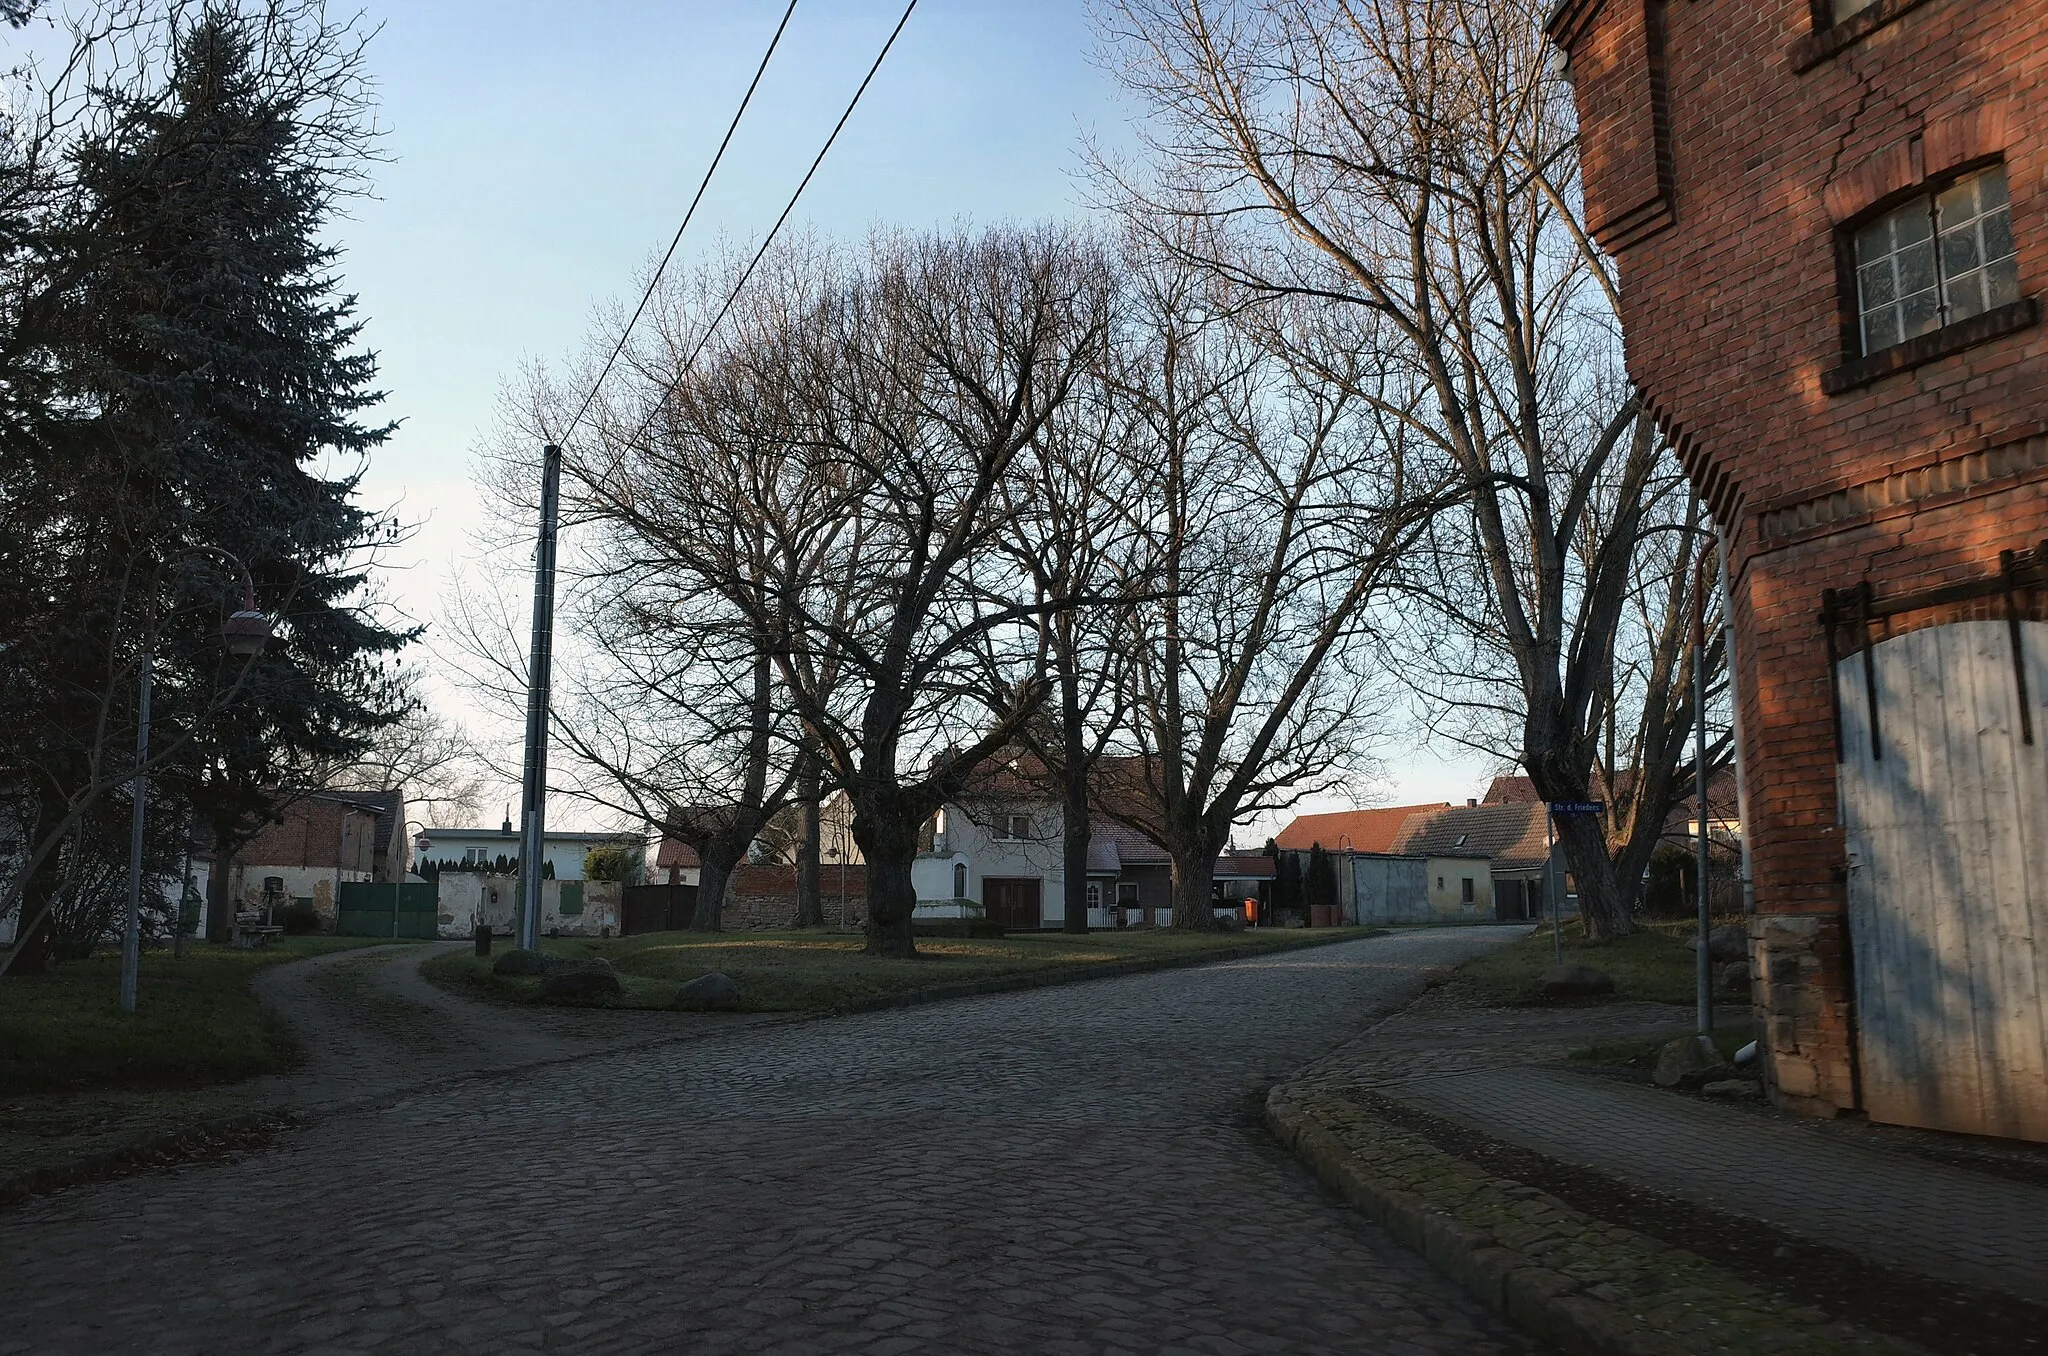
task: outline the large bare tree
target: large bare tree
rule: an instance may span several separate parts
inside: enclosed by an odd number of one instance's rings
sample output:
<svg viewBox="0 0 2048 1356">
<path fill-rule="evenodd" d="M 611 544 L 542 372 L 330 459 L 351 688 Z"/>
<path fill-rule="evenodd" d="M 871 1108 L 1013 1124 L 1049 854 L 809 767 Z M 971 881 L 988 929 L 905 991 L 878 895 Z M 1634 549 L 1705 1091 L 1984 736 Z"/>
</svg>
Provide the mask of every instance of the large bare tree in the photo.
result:
<svg viewBox="0 0 2048 1356">
<path fill-rule="evenodd" d="M 1107 328 L 1108 274 L 1084 237 L 1064 231 L 997 229 L 973 235 L 878 235 L 859 253 L 804 246 L 778 251 L 732 305 L 685 306 L 676 318 L 679 361 L 658 374 L 643 417 L 607 440 L 582 476 L 592 507 L 671 554 L 705 590 L 763 638 L 790 714 L 853 810 L 852 830 L 868 866 L 869 950 L 913 955 L 911 867 L 923 823 L 963 787 L 978 762 L 1016 738 L 1041 699 L 1036 621 L 1064 601 L 1037 596 L 1002 545 L 1020 509 L 1017 464 L 1085 371 Z"/>
<path fill-rule="evenodd" d="M 1681 635 L 1671 627 L 1705 536 L 1682 502 L 1670 458 L 1626 386 L 1616 382 L 1615 279 L 1576 218 L 1577 166 L 1571 99 L 1542 39 L 1544 0 L 1110 0 L 1102 32 L 1125 85 L 1149 108 L 1150 154 L 1141 168 L 1103 167 L 1117 203 L 1179 258 L 1254 295 L 1312 300 L 1371 317 L 1377 385 L 1358 396 L 1457 469 L 1467 499 L 1405 582 L 1465 644 L 1440 671 L 1419 670 L 1440 712 L 1443 668 L 1462 671 L 1467 697 L 1488 681 L 1512 685 L 1501 699 L 1478 698 L 1516 726 L 1510 752 L 1547 801 L 1583 801 L 1604 790 L 1619 815 L 1563 818 L 1558 826 L 1593 937 L 1626 933 L 1645 857 L 1673 796 L 1692 708 Z M 1596 771 L 1598 752 L 1614 736 L 1634 766 Z"/>
<path fill-rule="evenodd" d="M 1170 259 L 1138 273 L 1133 289 L 1142 339 L 1127 361 L 1128 397 L 1144 415 L 1147 457 L 1159 467 L 1159 492 L 1131 509 L 1156 561 L 1157 599 L 1137 609 L 1130 637 L 1131 757 L 1110 766 L 1100 781 L 1101 806 L 1157 841 L 1172 858 L 1174 926 L 1211 927 L 1214 865 L 1236 822 L 1249 814 L 1284 807 L 1360 771 L 1385 704 L 1368 640 L 1404 556 L 1442 505 L 1446 478 L 1362 393 L 1379 383 L 1352 317 L 1290 299 L 1246 300 L 1237 289 Z"/>
</svg>

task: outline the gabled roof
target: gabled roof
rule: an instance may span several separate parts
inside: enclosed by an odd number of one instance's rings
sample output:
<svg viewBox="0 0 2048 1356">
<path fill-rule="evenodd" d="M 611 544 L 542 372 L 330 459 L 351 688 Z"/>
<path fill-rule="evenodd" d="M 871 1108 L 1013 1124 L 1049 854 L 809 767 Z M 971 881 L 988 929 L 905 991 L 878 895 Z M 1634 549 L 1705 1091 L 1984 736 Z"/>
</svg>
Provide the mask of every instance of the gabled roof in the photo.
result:
<svg viewBox="0 0 2048 1356">
<path fill-rule="evenodd" d="M 1448 801 L 1426 804 L 1299 815 L 1280 832 L 1275 841 L 1279 848 L 1292 851 L 1305 851 L 1319 843 L 1328 851 L 1383 853 L 1395 850 L 1392 845 L 1411 816 L 1447 808 Z"/>
<path fill-rule="evenodd" d="M 672 838 L 664 838 L 658 849 L 655 864 L 657 870 L 682 869 L 696 869 L 702 865 L 697 850 L 691 845 Z"/>
<path fill-rule="evenodd" d="M 1545 808 L 1539 801 L 1490 805 L 1450 807 L 1412 816 L 1397 837 L 1392 850 L 1407 855 L 1463 856 L 1488 858 L 1496 869 L 1519 870 L 1542 868 L 1547 856 Z"/>
</svg>

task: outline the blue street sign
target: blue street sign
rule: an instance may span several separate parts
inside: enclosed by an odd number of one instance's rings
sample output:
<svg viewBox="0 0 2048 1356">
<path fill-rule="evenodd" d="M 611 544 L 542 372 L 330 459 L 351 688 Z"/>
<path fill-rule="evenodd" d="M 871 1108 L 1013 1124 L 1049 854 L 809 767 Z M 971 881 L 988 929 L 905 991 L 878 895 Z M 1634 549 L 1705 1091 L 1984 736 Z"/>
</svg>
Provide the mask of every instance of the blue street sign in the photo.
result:
<svg viewBox="0 0 2048 1356">
<path fill-rule="evenodd" d="M 1577 815 L 1595 815 L 1603 813 L 1605 809 L 1604 803 L 1585 801 L 1548 802 L 1549 813 L 1556 816 Z"/>
</svg>

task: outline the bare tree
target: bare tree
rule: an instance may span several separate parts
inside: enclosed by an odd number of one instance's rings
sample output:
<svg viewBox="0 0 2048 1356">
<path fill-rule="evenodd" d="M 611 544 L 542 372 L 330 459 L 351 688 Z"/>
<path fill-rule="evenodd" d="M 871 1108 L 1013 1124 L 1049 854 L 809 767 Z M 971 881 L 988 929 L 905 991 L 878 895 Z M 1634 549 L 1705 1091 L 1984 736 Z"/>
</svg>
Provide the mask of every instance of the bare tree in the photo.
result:
<svg viewBox="0 0 2048 1356">
<path fill-rule="evenodd" d="M 583 476 L 602 511 L 686 561 L 701 585 L 763 637 L 801 734 L 853 806 L 852 830 L 868 865 L 868 948 L 880 954 L 913 955 L 911 866 L 922 826 L 991 751 L 1013 741 L 1039 701 L 1035 619 L 1061 600 L 1034 598 L 1000 546 L 1017 510 L 1014 468 L 1078 379 L 1107 326 L 1104 273 L 1079 238 L 1059 231 L 992 230 L 976 236 L 877 236 L 857 258 L 796 246 L 775 255 L 696 363 L 664 372 L 640 428 L 611 441 Z M 692 355 L 711 317 L 692 312 Z"/>
<path fill-rule="evenodd" d="M 1249 305 L 1174 261 L 1140 273 L 1139 304 L 1147 320 L 1144 348 L 1129 361 L 1130 396 L 1146 418 L 1147 454 L 1160 467 L 1160 493 L 1135 509 L 1158 563 L 1158 600 L 1135 612 L 1130 693 L 1136 755 L 1112 765 L 1100 782 L 1101 806 L 1159 842 L 1172 859 L 1175 927 L 1211 927 L 1214 864 L 1238 819 L 1326 789 L 1365 763 L 1365 742 L 1383 707 L 1366 643 L 1374 615 L 1407 552 L 1441 505 L 1445 477 L 1359 394 L 1376 380 L 1362 365 L 1374 348 L 1315 306 L 1278 302 Z"/>
<path fill-rule="evenodd" d="M 1433 540 L 1450 558 L 1408 580 L 1466 638 L 1472 688 L 1497 675 L 1515 684 L 1496 710 L 1519 723 L 1514 753 L 1545 800 L 1584 801 L 1600 788 L 1594 765 L 1605 732 L 1641 761 L 1606 780 L 1611 802 L 1625 770 L 1633 793 L 1619 818 L 1559 822 L 1591 936 L 1627 933 L 1640 874 L 1632 868 L 1667 811 L 1691 711 L 1686 664 L 1663 623 L 1701 541 L 1699 524 L 1674 503 L 1669 459 L 1631 393 L 1601 379 L 1615 368 L 1615 282 L 1579 222 L 1575 133 L 1570 98 L 1543 42 L 1543 0 L 1110 0 L 1102 29 L 1125 85 L 1150 107 L 1153 182 L 1105 164 L 1106 179 L 1122 207 L 1180 258 L 1255 295 L 1315 300 L 1371 317 L 1380 386 L 1358 396 L 1457 469 L 1470 507 Z M 1642 654 L 1616 660 L 1616 641 L 1635 608 Z M 1645 539 L 1668 534 L 1672 542 L 1645 553 Z"/>
</svg>

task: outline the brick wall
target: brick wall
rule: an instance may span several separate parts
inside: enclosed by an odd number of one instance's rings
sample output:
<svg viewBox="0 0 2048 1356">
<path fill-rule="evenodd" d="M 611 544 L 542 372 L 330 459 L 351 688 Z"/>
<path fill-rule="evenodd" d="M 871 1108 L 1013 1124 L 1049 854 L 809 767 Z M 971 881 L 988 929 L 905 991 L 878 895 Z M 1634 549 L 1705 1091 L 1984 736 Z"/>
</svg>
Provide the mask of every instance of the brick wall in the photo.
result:
<svg viewBox="0 0 2048 1356">
<path fill-rule="evenodd" d="M 282 812 L 281 822 L 268 824 L 237 852 L 236 860 L 257 875 L 261 866 L 341 869 L 348 872 L 372 873 L 376 864 L 373 853 L 376 816 L 371 812 L 336 801 L 309 798 L 293 803 Z"/>
<path fill-rule="evenodd" d="M 1942 176 L 1997 159 L 2006 165 L 2023 297 L 2048 299 L 2048 13 L 2039 0 L 1885 0 L 1854 23 L 1818 32 L 1810 0 L 1572 0 L 1551 27 L 1568 51 L 1586 135 L 1587 197 L 1603 242 L 1619 258 L 1628 364 L 1730 536 L 1733 612 L 1740 657 L 1761 967 L 1757 993 L 1781 1100 L 1818 1112 L 1856 1104 L 1842 870 L 1827 652 L 1817 618 L 1823 588 L 1870 583 L 1886 595 L 1995 572 L 2000 552 L 2048 539 L 2048 328 L 2031 322 L 1920 366 L 1846 389 L 1827 375 L 1849 362 L 1839 241 L 1853 224 Z M 1983 614 L 1967 607 L 1897 619 L 1896 628 Z M 1662 209 L 1643 207 L 1662 167 Z"/>
</svg>

